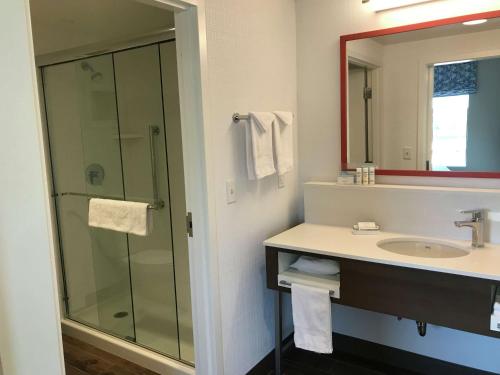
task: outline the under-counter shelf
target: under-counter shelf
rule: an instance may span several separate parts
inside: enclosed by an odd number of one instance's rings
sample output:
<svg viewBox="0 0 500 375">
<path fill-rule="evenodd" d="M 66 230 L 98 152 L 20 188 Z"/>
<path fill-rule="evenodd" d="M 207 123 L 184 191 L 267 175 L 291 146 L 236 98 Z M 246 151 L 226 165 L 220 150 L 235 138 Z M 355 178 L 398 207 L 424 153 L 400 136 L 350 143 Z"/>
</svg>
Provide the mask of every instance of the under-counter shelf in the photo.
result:
<svg viewBox="0 0 500 375">
<path fill-rule="evenodd" d="M 290 268 L 285 271 L 279 273 L 277 276 L 279 286 L 287 288 L 291 288 L 291 284 L 295 283 L 329 290 L 331 298 L 340 299 L 340 274 L 332 275 L 316 275 L 304 273 L 291 268 Z"/>
</svg>

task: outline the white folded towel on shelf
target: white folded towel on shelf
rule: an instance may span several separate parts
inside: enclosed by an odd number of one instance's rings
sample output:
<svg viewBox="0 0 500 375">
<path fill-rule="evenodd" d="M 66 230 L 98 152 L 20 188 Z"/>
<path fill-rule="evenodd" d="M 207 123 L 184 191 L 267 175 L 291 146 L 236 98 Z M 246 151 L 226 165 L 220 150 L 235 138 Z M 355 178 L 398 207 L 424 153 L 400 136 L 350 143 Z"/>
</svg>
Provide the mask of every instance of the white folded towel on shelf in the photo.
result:
<svg viewBox="0 0 500 375">
<path fill-rule="evenodd" d="M 301 272 L 318 275 L 334 275 L 340 272 L 340 267 L 338 262 L 333 260 L 327 259 L 323 259 L 303 255 L 305 256 L 300 256 L 298 260 L 289 266 Z"/>
<path fill-rule="evenodd" d="M 152 231 L 153 223 L 151 210 L 148 207 L 149 203 L 134 202 L 115 200 L 92 198 L 89 203 L 89 226 L 93 227 L 106 229 L 143 236 L 149 235 Z"/>
<path fill-rule="evenodd" d="M 274 174 L 276 171 L 274 164 L 273 147 L 272 130 L 272 126 L 275 116 L 269 112 L 250 112 L 250 119 L 246 126 L 246 153 L 248 176 L 250 180 L 260 179 L 267 176 Z"/>
<path fill-rule="evenodd" d="M 493 315 L 495 315 L 499 316 L 500 314 L 500 302 L 495 302 L 493 308 Z"/>
<path fill-rule="evenodd" d="M 333 349 L 332 338 L 332 325 L 331 306 L 329 290 L 293 283 L 291 287 L 292 295 L 292 304 L 294 331 L 294 341 L 297 348 L 299 348 L 320 353 L 332 353 Z"/>
<path fill-rule="evenodd" d="M 293 169 L 293 148 L 293 112 L 276 111 L 272 113 L 277 117 L 273 124 L 273 141 L 276 158 L 276 168 L 280 176 L 285 174 Z"/>
</svg>

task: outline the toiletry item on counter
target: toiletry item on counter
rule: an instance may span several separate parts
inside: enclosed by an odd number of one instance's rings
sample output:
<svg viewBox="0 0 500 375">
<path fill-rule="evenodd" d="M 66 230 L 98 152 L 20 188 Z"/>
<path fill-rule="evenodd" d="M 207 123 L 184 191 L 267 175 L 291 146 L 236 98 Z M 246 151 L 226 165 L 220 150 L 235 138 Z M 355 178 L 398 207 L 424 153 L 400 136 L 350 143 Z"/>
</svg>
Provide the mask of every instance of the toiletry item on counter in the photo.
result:
<svg viewBox="0 0 500 375">
<path fill-rule="evenodd" d="M 293 268 L 301 272 L 318 275 L 334 275 L 340 273 L 340 267 L 338 262 L 328 259 L 324 259 L 313 257 L 303 255 L 299 257 L 300 258 L 289 267 Z"/>
<path fill-rule="evenodd" d="M 355 224 L 358 228 L 360 230 L 378 230 L 379 228 L 379 226 L 374 222 L 357 222 L 359 223 Z"/>
<path fill-rule="evenodd" d="M 356 235 L 369 235 L 378 234 L 380 231 L 380 226 L 374 222 L 357 222 L 359 223 L 353 225 L 352 233 Z"/>
<path fill-rule="evenodd" d="M 370 185 L 374 185 L 375 183 L 375 166 L 370 166 L 369 169 L 369 183 Z"/>
<path fill-rule="evenodd" d="M 337 180 L 337 184 L 347 185 L 351 185 L 354 184 L 355 180 L 355 176 L 353 174 L 346 172 L 342 172 L 338 175 Z"/>
<path fill-rule="evenodd" d="M 361 185 L 362 183 L 362 169 L 363 168 L 360 167 L 356 168 L 356 183 L 357 185 Z"/>
<path fill-rule="evenodd" d="M 365 166 L 363 166 L 362 169 L 362 184 L 366 185 L 367 184 L 369 183 L 369 167 Z"/>
</svg>

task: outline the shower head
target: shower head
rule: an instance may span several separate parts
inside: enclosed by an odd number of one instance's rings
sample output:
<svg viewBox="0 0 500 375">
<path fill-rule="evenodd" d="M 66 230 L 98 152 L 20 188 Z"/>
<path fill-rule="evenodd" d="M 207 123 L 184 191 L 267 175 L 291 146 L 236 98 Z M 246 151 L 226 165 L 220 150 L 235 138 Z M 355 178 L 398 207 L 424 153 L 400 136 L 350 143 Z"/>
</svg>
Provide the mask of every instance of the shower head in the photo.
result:
<svg viewBox="0 0 500 375">
<path fill-rule="evenodd" d="M 93 74 L 92 72 L 91 79 L 93 81 L 101 81 L 103 77 L 102 73 L 98 72 L 94 72 Z"/>
<path fill-rule="evenodd" d="M 81 68 L 83 71 L 87 71 L 91 73 L 91 80 L 94 81 L 100 81 L 103 77 L 102 73 L 95 71 L 95 69 L 86 61 L 85 61 L 81 63 Z"/>
</svg>

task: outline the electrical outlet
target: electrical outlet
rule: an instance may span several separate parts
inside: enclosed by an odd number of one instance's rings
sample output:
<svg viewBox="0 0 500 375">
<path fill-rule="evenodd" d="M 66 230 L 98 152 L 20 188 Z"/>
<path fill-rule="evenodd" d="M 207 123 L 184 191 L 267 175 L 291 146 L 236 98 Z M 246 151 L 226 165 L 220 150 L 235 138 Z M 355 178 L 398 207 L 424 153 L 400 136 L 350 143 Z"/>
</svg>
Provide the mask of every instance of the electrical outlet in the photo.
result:
<svg viewBox="0 0 500 375">
<path fill-rule="evenodd" d="M 402 153 L 403 155 L 403 159 L 406 160 L 412 160 L 412 148 L 410 147 L 403 147 Z"/>
<path fill-rule="evenodd" d="M 227 180 L 226 183 L 226 200 L 227 204 L 235 203 L 236 201 L 236 189 L 234 180 Z"/>
</svg>

